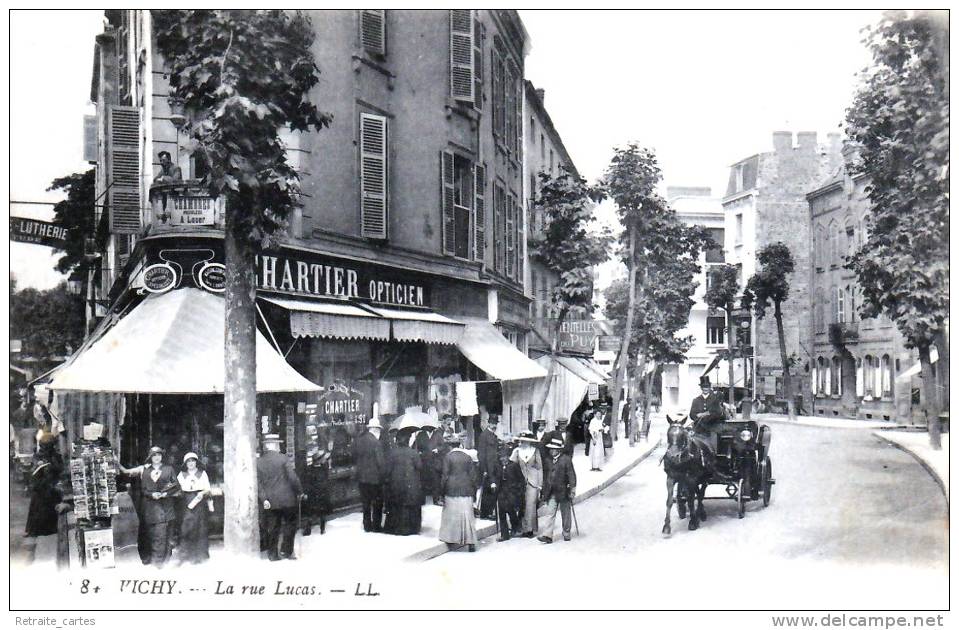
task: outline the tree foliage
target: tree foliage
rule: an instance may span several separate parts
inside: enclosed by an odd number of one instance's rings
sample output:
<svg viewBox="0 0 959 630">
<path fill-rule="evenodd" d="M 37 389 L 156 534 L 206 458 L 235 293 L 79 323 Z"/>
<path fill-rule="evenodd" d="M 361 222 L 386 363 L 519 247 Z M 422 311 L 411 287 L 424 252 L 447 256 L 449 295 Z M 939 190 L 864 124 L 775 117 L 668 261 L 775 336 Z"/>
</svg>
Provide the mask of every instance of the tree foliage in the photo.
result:
<svg viewBox="0 0 959 630">
<path fill-rule="evenodd" d="M 731 313 L 735 303 L 739 298 L 740 289 L 739 270 L 734 264 L 714 265 L 710 270 L 710 285 L 705 294 L 704 299 L 708 306 L 725 310 L 727 314 Z"/>
<path fill-rule="evenodd" d="M 96 223 L 95 200 L 95 169 L 90 169 L 82 173 L 76 173 L 53 180 L 47 191 L 63 191 L 67 198 L 55 204 L 53 223 L 67 229 L 67 241 L 65 247 L 57 250 L 65 253 L 57 260 L 55 268 L 58 272 L 69 273 L 84 263 L 85 238 L 97 237 L 99 249 L 105 248 L 108 231 L 104 221 L 99 227 Z"/>
<path fill-rule="evenodd" d="M 284 128 L 300 131 L 325 128 L 332 122 L 332 115 L 320 112 L 308 97 L 311 89 L 317 84 L 319 71 L 310 52 L 314 33 L 308 17 L 299 11 L 269 10 L 155 10 L 153 14 L 158 48 L 168 67 L 171 94 L 182 99 L 189 114 L 184 130 L 191 139 L 191 149 L 200 153 L 209 166 L 208 187 L 213 196 L 227 195 L 227 211 L 233 213 L 239 227 L 255 242 L 268 247 L 272 237 L 283 230 L 289 212 L 299 204 L 298 174 L 286 160 L 285 148 L 279 134 Z"/>
<path fill-rule="evenodd" d="M 553 289 L 549 299 L 555 311 L 563 317 L 570 313 L 591 312 L 593 287 L 592 268 L 606 260 L 611 237 L 607 228 L 597 229 L 593 226 L 593 206 L 601 197 L 601 191 L 588 185 L 585 180 L 563 169 L 555 178 L 543 172 L 539 174 L 541 185 L 533 204 L 533 210 L 543 216 L 543 229 L 530 235 L 529 244 L 532 259 L 559 275 L 559 281 Z"/>
<path fill-rule="evenodd" d="M 949 163 L 948 25 L 945 14 L 924 12 L 887 12 L 878 24 L 868 29 L 865 42 L 873 54 L 873 65 L 862 72 L 860 85 L 846 116 L 846 132 L 858 150 L 848 167 L 851 173 L 868 176 L 867 194 L 870 202 L 866 241 L 847 266 L 856 271 L 863 296 L 860 315 L 865 318 L 883 314 L 895 321 L 910 348 L 931 345 L 948 315 Z"/>
<path fill-rule="evenodd" d="M 766 314 L 766 308 L 775 307 L 785 302 L 789 296 L 789 277 L 795 269 L 795 262 L 789 249 L 783 242 L 776 242 L 763 247 L 757 254 L 757 271 L 748 279 L 743 298 L 743 308 L 753 310 L 759 319 L 763 319 Z"/>
<path fill-rule="evenodd" d="M 85 312 L 83 297 L 68 292 L 66 283 L 62 283 L 56 287 L 48 290 L 38 290 L 34 288 L 25 288 L 19 291 L 13 290 L 10 297 L 10 338 L 22 340 L 24 353 L 40 358 L 50 359 L 67 355 L 80 346 L 85 334 Z"/>
</svg>

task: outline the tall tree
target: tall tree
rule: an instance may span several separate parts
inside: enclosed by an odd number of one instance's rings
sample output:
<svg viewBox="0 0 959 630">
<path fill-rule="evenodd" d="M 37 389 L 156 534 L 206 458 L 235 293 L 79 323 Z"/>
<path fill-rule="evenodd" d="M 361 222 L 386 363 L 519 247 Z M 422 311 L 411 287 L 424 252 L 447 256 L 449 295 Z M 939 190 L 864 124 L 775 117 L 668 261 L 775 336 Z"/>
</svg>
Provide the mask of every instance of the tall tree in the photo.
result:
<svg viewBox="0 0 959 630">
<path fill-rule="evenodd" d="M 722 309 L 725 313 L 726 319 L 726 337 L 727 345 L 725 356 L 727 360 L 729 389 L 728 396 L 728 404 L 735 405 L 733 350 L 734 345 L 733 330 L 733 312 L 740 295 L 739 270 L 734 264 L 715 265 L 710 272 L 710 285 L 704 297 L 706 304 L 712 308 Z"/>
<path fill-rule="evenodd" d="M 255 456 L 256 442 L 255 274 L 254 255 L 283 234 L 288 214 L 300 204 L 298 174 L 287 161 L 280 133 L 285 127 L 296 131 L 321 130 L 330 124 L 332 117 L 319 111 L 310 99 L 310 90 L 317 84 L 319 71 L 310 50 L 315 36 L 308 17 L 298 11 L 270 10 L 165 10 L 153 12 L 158 50 L 166 62 L 171 94 L 182 99 L 190 115 L 185 128 L 194 150 L 202 155 L 209 167 L 208 188 L 213 197 L 226 196 L 225 239 L 226 281 L 224 419 L 225 476 L 227 487 L 225 513 L 225 548 L 234 553 L 253 556 L 259 553 Z"/>
<path fill-rule="evenodd" d="M 588 185 L 585 180 L 562 168 L 556 177 L 540 172 L 540 188 L 533 205 L 533 212 L 542 217 L 542 229 L 532 233 L 528 238 L 532 259 L 558 275 L 558 280 L 550 295 L 550 308 L 552 315 L 549 326 L 550 360 L 545 387 L 536 408 L 536 416 L 541 417 L 543 409 L 548 398 L 554 376 L 562 325 L 570 314 L 590 313 L 593 306 L 593 287 L 592 268 L 606 260 L 611 236 L 606 228 L 596 228 L 593 224 L 593 206 L 601 199 L 602 191 Z"/>
<path fill-rule="evenodd" d="M 22 340 L 23 352 L 51 363 L 56 363 L 80 346 L 85 333 L 85 318 L 83 297 L 69 293 L 65 282 L 52 289 L 42 291 L 32 288 L 25 288 L 16 292 L 14 280 L 11 276 L 12 289 L 10 303 L 10 338 Z"/>
<path fill-rule="evenodd" d="M 622 258 L 628 272 L 627 286 L 628 290 L 625 331 L 633 330 L 636 301 L 637 282 L 642 279 L 638 271 L 645 268 L 645 256 L 650 252 L 649 235 L 655 232 L 654 225 L 668 213 L 668 207 L 655 191 L 661 179 L 661 173 L 654 151 L 640 146 L 637 142 L 630 142 L 624 147 L 614 149 L 614 155 L 604 175 L 602 185 L 607 196 L 614 201 L 618 217 L 624 229 L 620 242 Z M 623 334 L 620 350 L 615 365 L 612 397 L 613 413 L 618 415 L 623 386 L 626 379 L 631 341 L 631 334 Z M 618 427 L 618 417 L 612 424 L 612 432 L 615 440 Z M 635 430 L 630 433 L 631 443 L 635 443 Z"/>
<path fill-rule="evenodd" d="M 846 115 L 846 133 L 858 150 L 848 166 L 850 173 L 869 176 L 867 192 L 870 204 L 866 241 L 847 266 L 856 271 L 863 296 L 860 313 L 863 318 L 885 315 L 895 322 L 909 347 L 918 350 L 923 382 L 923 407 L 927 417 L 931 446 L 940 449 L 939 403 L 929 350 L 938 343 L 940 376 L 948 390 L 948 349 L 945 328 L 949 310 L 948 282 L 949 262 L 949 141 L 948 16 L 945 12 L 887 12 L 876 26 L 869 28 L 864 41 L 872 53 L 873 65 L 861 72 L 859 88 Z"/>
<path fill-rule="evenodd" d="M 784 328 L 782 318 L 782 304 L 789 298 L 789 276 L 794 271 L 795 265 L 790 249 L 781 241 L 764 246 L 757 254 L 758 269 L 748 280 L 742 302 L 743 309 L 753 309 L 758 320 L 765 317 L 767 308 L 772 307 L 777 329 L 777 333 L 783 372 L 783 384 L 787 405 L 788 419 L 796 420 L 795 398 L 792 385 L 790 368 L 794 361 L 787 358 Z"/>
<path fill-rule="evenodd" d="M 47 191 L 63 191 L 67 197 L 54 206 L 54 223 L 67 229 L 67 238 L 65 247 L 61 251 L 65 253 L 57 261 L 55 269 L 62 273 L 69 273 L 85 263 L 85 239 L 97 237 L 99 246 L 98 250 L 105 248 L 108 232 L 105 224 L 100 226 L 96 225 L 95 200 L 95 168 L 81 173 L 76 173 L 53 180 Z"/>
</svg>

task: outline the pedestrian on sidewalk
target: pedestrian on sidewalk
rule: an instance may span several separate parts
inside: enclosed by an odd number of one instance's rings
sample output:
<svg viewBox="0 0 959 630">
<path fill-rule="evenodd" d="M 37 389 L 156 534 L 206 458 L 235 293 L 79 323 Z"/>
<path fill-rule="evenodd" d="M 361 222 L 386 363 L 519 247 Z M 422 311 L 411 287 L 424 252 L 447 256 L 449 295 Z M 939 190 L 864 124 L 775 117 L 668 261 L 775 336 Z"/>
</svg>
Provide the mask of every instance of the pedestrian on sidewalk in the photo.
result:
<svg viewBox="0 0 959 630">
<path fill-rule="evenodd" d="M 519 463 L 511 457 L 517 445 L 516 441 L 512 439 L 506 439 L 503 444 L 504 448 L 501 452 L 501 484 L 497 497 L 498 522 L 500 535 L 497 540 L 501 542 L 508 540 L 513 536 L 518 536 L 521 531 L 520 517 L 523 507 L 525 481 Z"/>
<path fill-rule="evenodd" d="M 30 478 L 30 500 L 25 528 L 25 536 L 32 537 L 56 534 L 58 528 L 56 506 L 63 498 L 58 486 L 58 482 L 62 469 L 62 459 L 56 448 L 56 437 L 50 433 L 42 433 L 38 443 L 38 453 L 35 459 Z"/>
<path fill-rule="evenodd" d="M 176 522 L 175 498 L 179 495 L 180 489 L 173 467 L 162 462 L 166 451 L 156 445 L 149 449 L 147 463 L 130 469 L 119 466 L 121 472 L 127 475 L 140 477 L 141 501 L 141 527 L 146 529 L 144 540 L 149 548 L 149 564 L 160 568 L 169 559 L 172 550 L 171 539 Z"/>
<path fill-rule="evenodd" d="M 352 448 L 353 460 L 355 467 L 355 477 L 358 483 L 363 513 L 363 527 L 365 532 L 381 532 L 383 528 L 383 518 L 385 466 L 385 460 L 383 440 L 381 440 L 382 426 L 378 418 L 373 418 L 367 424 L 367 430 L 354 441 Z"/>
<path fill-rule="evenodd" d="M 439 490 L 439 475 L 436 474 L 437 468 L 434 462 L 434 456 L 442 444 L 443 438 L 443 430 L 439 428 L 438 422 L 430 418 L 430 420 L 424 420 L 424 426 L 415 437 L 414 447 L 420 455 L 422 464 L 421 471 L 421 481 L 424 497 L 424 503 L 438 504 Z"/>
<path fill-rule="evenodd" d="M 519 446 L 511 453 L 510 460 L 518 464 L 524 480 L 521 531 L 522 537 L 533 538 L 538 530 L 538 516 L 537 509 L 543 486 L 543 463 L 539 449 L 539 444 L 535 435 L 528 431 L 520 433 L 518 440 Z"/>
<path fill-rule="evenodd" d="M 387 454 L 385 473 L 386 500 L 388 509 L 386 533 L 405 536 L 419 534 L 422 522 L 423 495 L 421 481 L 421 471 L 422 463 L 419 453 L 411 447 L 413 435 L 417 429 L 412 427 L 399 430 L 396 437 L 396 444 Z"/>
<path fill-rule="evenodd" d="M 211 486 L 208 476 L 200 463 L 196 453 L 188 452 L 184 456 L 182 469 L 176 477 L 180 488 L 181 515 L 179 544 L 177 548 L 177 558 L 179 562 L 194 564 L 202 563 L 209 559 L 208 519 L 209 513 L 213 511 L 213 504 L 210 496 Z"/>
<path fill-rule="evenodd" d="M 264 517 L 263 521 L 265 546 L 270 561 L 275 561 L 285 558 L 296 559 L 293 553 L 299 505 L 302 500 L 307 498 L 295 470 L 293 460 L 280 452 L 280 436 L 276 434 L 264 435 L 263 444 L 264 451 L 257 461 L 258 494 Z"/>
<path fill-rule="evenodd" d="M 451 546 L 467 545 L 470 552 L 474 552 L 477 539 L 474 510 L 474 498 L 479 485 L 478 460 L 468 451 L 462 448 L 463 435 L 454 433 L 447 436 L 445 442 L 451 449 L 444 459 L 439 486 L 441 493 L 444 498 L 439 533 L 439 539 Z"/>
<path fill-rule="evenodd" d="M 549 544 L 553 542 L 553 531 L 557 509 L 561 512 L 562 520 L 563 538 L 568 542 L 571 538 L 572 521 L 571 512 L 571 504 L 575 497 L 576 475 L 571 459 L 564 451 L 564 445 L 559 439 L 553 439 L 547 445 L 551 452 L 552 460 L 549 471 L 549 475 L 544 484 L 544 491 L 547 504 L 547 515 L 543 533 L 538 539 L 542 543 Z"/>
<path fill-rule="evenodd" d="M 312 532 L 312 519 L 317 518 L 321 535 L 325 533 L 327 516 L 331 511 L 330 486 L 330 473 L 333 445 L 333 440 L 331 439 L 325 444 L 320 444 L 316 450 L 309 454 L 310 462 L 306 469 L 307 480 L 309 491 L 309 500 L 304 507 L 309 519 L 303 527 L 303 535 L 308 537 Z"/>
<path fill-rule="evenodd" d="M 604 423 L 605 415 L 601 410 L 596 410 L 592 415 L 587 430 L 590 437 L 591 444 L 590 459 L 591 471 L 600 471 L 605 462 L 605 450 L 603 438 L 605 433 L 608 429 Z"/>
<path fill-rule="evenodd" d="M 490 519 L 494 517 L 496 501 L 496 494 L 500 485 L 501 469 L 499 458 L 499 439 L 495 432 L 500 418 L 494 414 L 490 414 L 485 427 L 480 434 L 477 440 L 477 450 L 479 461 L 479 468 L 483 490 L 480 508 L 480 517 Z"/>
</svg>

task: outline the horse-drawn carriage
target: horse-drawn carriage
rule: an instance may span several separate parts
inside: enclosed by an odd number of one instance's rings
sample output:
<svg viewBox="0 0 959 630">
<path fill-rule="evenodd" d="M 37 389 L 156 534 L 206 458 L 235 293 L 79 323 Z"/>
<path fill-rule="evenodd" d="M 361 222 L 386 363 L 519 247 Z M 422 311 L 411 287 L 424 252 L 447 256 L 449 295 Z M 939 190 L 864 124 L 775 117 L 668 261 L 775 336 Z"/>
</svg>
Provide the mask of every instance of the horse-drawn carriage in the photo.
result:
<svg viewBox="0 0 959 630">
<path fill-rule="evenodd" d="M 694 439 L 694 429 L 683 414 L 675 418 L 667 416 L 670 426 L 667 435 L 667 451 L 663 457 L 667 475 L 667 510 L 663 533 L 670 534 L 670 512 L 673 501 L 673 486 L 678 486 L 678 508 L 680 519 L 685 518 L 688 509 L 690 517 L 690 530 L 698 528 L 699 521 L 707 519 L 702 503 L 706 499 L 732 499 L 738 502 L 738 517 L 743 519 L 747 502 L 761 499 L 764 507 L 769 505 L 774 480 L 769 452 L 772 430 L 766 425 L 759 426 L 754 420 L 735 420 L 735 413 L 727 408 L 725 421 L 712 428 L 716 436 L 715 451 L 711 452 L 701 446 L 701 440 Z M 709 485 L 725 485 L 726 496 L 705 497 Z"/>
</svg>

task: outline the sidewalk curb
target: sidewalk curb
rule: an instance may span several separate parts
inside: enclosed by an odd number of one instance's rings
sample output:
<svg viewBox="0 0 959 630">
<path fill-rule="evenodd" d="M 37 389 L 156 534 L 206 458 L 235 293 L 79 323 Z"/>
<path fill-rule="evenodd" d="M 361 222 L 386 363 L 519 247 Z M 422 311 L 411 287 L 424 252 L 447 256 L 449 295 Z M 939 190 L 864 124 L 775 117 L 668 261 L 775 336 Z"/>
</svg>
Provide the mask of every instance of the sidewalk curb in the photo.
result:
<svg viewBox="0 0 959 630">
<path fill-rule="evenodd" d="M 940 475 L 935 471 L 931 465 L 915 452 L 906 446 L 888 438 L 882 435 L 880 430 L 876 430 L 871 433 L 884 442 L 908 454 L 920 464 L 939 486 L 948 507 L 949 505 L 949 495 L 944 482 Z"/>
<path fill-rule="evenodd" d="M 850 419 L 845 419 L 850 423 L 846 425 L 835 424 L 837 425 L 813 424 L 801 420 L 791 421 L 785 417 L 767 417 L 759 418 L 753 417 L 752 420 L 760 424 L 765 422 L 785 424 L 793 426 L 800 426 L 814 428 L 872 430 L 870 431 L 893 429 L 903 429 L 910 428 L 910 426 L 896 423 L 884 423 L 880 426 L 871 423 L 875 421 L 866 421 Z M 856 423 L 862 423 L 866 426 L 861 426 Z"/>
<path fill-rule="evenodd" d="M 646 459 L 661 445 L 663 437 L 660 433 L 656 443 L 652 445 L 643 453 L 630 463 L 597 486 L 577 495 L 573 501 L 574 505 L 581 503 L 601 492 L 625 475 Z M 422 562 L 442 555 L 450 551 L 446 543 L 439 542 L 431 547 L 415 553 L 403 559 L 404 562 Z M 494 523 L 477 529 L 477 541 L 497 535 L 497 528 Z M 539 513 L 545 513 L 545 506 L 540 508 Z"/>
</svg>

